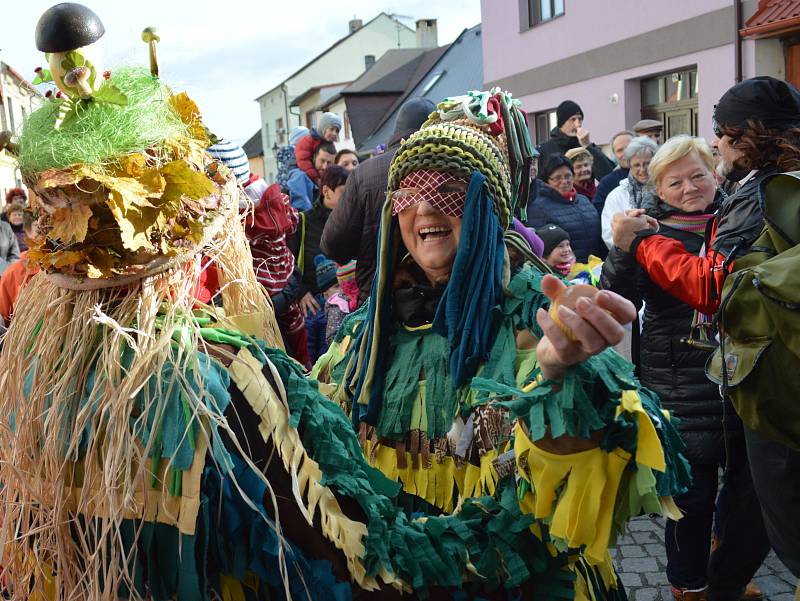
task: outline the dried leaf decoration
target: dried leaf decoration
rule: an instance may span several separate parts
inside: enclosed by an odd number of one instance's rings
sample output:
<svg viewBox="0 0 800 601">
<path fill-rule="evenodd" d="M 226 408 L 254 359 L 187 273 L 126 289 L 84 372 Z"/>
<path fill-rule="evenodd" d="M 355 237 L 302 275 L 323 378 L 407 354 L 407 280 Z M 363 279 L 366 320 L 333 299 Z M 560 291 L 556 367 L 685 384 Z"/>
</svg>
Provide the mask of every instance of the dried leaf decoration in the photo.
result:
<svg viewBox="0 0 800 601">
<path fill-rule="evenodd" d="M 36 263 L 44 269 L 52 268 L 61 269 L 66 267 L 78 265 L 84 262 L 85 257 L 83 252 L 70 250 L 52 251 L 46 250 L 40 246 L 30 248 L 27 256 L 28 260 Z"/>
<path fill-rule="evenodd" d="M 182 196 L 194 199 L 202 199 L 215 193 L 215 185 L 205 174 L 194 170 L 184 161 L 173 161 L 162 168 L 161 173 L 166 181 L 166 186 L 161 202 L 180 202 Z"/>
<path fill-rule="evenodd" d="M 84 261 L 84 254 L 78 251 L 61 251 L 50 254 L 50 265 L 55 268 L 60 268 L 81 263 Z"/>
<path fill-rule="evenodd" d="M 59 240 L 64 243 L 81 242 L 85 240 L 88 229 L 89 221 L 92 215 L 92 209 L 85 205 L 74 205 L 70 208 L 62 208 L 56 209 L 52 217 L 52 228 L 48 235 L 51 238 Z"/>
<path fill-rule="evenodd" d="M 210 142 L 205 128 L 202 123 L 200 111 L 197 106 L 185 92 L 170 96 L 169 101 L 170 105 L 182 122 L 188 126 L 188 132 L 190 137 L 202 142 L 204 146 L 208 146 Z"/>
<path fill-rule="evenodd" d="M 152 201 L 156 201 L 164 189 L 165 181 L 155 170 L 146 170 L 139 178 L 121 177 L 110 177 L 101 182 L 110 192 L 107 203 L 121 231 L 122 242 L 125 249 L 135 251 L 143 248 L 150 250 L 155 249 L 150 239 L 159 211 Z"/>
<path fill-rule="evenodd" d="M 76 184 L 84 178 L 86 173 L 81 169 L 68 169 L 64 170 L 56 169 L 49 169 L 42 172 L 38 178 L 37 187 L 46 188 L 63 187 Z"/>
<path fill-rule="evenodd" d="M 92 278 L 111 278 L 117 275 L 137 273 L 159 256 L 173 256 L 191 250 L 203 241 L 206 229 L 220 209 L 219 188 L 227 184 L 228 177 L 218 177 L 216 182 L 207 174 L 209 134 L 202 123 L 197 105 L 184 93 L 165 98 L 174 114 L 185 126 L 185 132 L 162 140 L 144 151 L 119 155 L 102 164 L 78 164 L 62 169 L 49 169 L 38 174 L 36 185 L 42 192 L 44 211 L 40 213 L 39 226 L 47 236 L 29 250 L 29 257 L 45 269 L 57 269 L 63 273 Z M 121 104 L 126 101 L 116 88 L 104 85 L 91 101 Z M 69 56 L 74 63 L 84 59 L 78 56 Z M 77 116 L 81 106 L 81 101 L 75 103 Z"/>
</svg>

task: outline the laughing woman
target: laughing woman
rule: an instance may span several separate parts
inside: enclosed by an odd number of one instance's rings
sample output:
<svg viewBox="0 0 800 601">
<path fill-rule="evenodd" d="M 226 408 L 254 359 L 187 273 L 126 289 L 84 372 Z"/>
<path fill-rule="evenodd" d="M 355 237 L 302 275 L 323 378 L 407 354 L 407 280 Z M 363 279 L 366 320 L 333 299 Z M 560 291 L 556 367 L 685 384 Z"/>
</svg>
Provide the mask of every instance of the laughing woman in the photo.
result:
<svg viewBox="0 0 800 601">
<path fill-rule="evenodd" d="M 405 141 L 392 162 L 381 227 L 378 267 L 369 303 L 344 323 L 330 352 L 317 365 L 315 374 L 329 380 L 330 396 L 349 411 L 370 464 L 402 487 L 399 502 L 410 514 L 461 514 L 464 504 L 501 508 L 510 557 L 485 557 L 477 572 L 515 565 L 509 577 L 526 593 L 534 591 L 544 598 L 561 598 L 553 586 L 575 589 L 578 599 L 624 599 L 606 549 L 630 516 L 662 509 L 677 518 L 670 495 L 685 490 L 686 465 L 679 453 L 681 443 L 654 396 L 638 388 L 629 365 L 608 348 L 620 341 L 635 312 L 628 300 L 607 291 L 575 300 L 585 290 L 575 286 L 569 292 L 559 280 L 535 266 L 532 254 L 509 228 L 527 168 L 529 141 L 520 111 L 507 94 L 471 92 L 469 96 L 445 100 L 424 126 Z M 578 575 L 576 582 L 556 576 L 570 569 Z M 548 314 L 552 299 L 561 307 Z"/>
</svg>

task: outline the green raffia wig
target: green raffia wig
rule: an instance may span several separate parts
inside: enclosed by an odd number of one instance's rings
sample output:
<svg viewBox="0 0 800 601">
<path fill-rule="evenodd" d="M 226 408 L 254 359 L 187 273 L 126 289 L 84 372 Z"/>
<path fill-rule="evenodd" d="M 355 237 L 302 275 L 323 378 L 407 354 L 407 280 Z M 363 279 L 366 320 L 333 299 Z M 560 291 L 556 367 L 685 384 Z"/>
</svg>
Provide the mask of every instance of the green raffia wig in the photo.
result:
<svg viewBox="0 0 800 601">
<path fill-rule="evenodd" d="M 469 181 L 458 249 L 449 280 L 435 314 L 433 329 L 449 341 L 449 370 L 453 385 L 460 388 L 474 376 L 481 362 L 486 360 L 495 329 L 491 310 L 501 299 L 508 276 L 508 262 L 503 233 L 510 226 L 517 206 L 527 200 L 530 163 L 533 153 L 524 115 L 511 95 L 496 89 L 488 92 L 470 92 L 466 95 L 444 99 L 427 121 L 401 145 L 390 167 L 387 200 L 383 209 L 377 272 L 372 289 L 366 326 L 357 339 L 358 355 L 348 369 L 347 382 L 357 404 L 353 413 L 353 420 L 375 425 L 382 403 L 389 338 L 394 328 L 391 317 L 391 284 L 403 251 L 397 220 L 392 217 L 391 195 L 409 173 L 421 170 L 439 171 L 465 178 Z"/>
<path fill-rule="evenodd" d="M 174 139 L 187 135 L 187 126 L 171 108 L 167 101 L 171 93 L 161 80 L 153 76 L 145 69 L 138 67 L 126 67 L 113 70 L 109 80 L 128 98 L 125 105 L 99 102 L 89 102 L 76 108 L 76 119 L 55 130 L 54 125 L 59 116 L 60 102 L 48 101 L 26 119 L 18 141 L 18 162 L 24 175 L 51 169 L 61 169 L 77 164 L 107 165 L 122 155 L 145 150 L 168 139 Z"/>
</svg>

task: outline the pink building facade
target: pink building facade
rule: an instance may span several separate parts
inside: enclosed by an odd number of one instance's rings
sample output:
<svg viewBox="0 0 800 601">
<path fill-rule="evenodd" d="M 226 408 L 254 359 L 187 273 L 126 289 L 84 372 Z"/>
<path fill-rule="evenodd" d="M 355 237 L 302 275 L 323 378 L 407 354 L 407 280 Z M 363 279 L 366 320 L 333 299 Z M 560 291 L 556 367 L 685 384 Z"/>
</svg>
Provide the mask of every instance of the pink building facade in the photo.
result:
<svg viewBox="0 0 800 601">
<path fill-rule="evenodd" d="M 666 134 L 689 133 L 712 139 L 712 109 L 722 94 L 740 78 L 764 75 L 785 77 L 784 49 L 779 39 L 742 39 L 738 31 L 759 6 L 757 0 L 528 0 L 481 0 L 483 36 L 484 77 L 486 86 L 500 86 L 521 99 L 537 143 L 543 142 L 554 125 L 554 108 L 567 98 L 578 103 L 585 113 L 585 126 L 591 133 L 592 141 L 604 146 L 615 132 L 631 127 L 640 118 L 656 118 L 666 123 Z"/>
</svg>

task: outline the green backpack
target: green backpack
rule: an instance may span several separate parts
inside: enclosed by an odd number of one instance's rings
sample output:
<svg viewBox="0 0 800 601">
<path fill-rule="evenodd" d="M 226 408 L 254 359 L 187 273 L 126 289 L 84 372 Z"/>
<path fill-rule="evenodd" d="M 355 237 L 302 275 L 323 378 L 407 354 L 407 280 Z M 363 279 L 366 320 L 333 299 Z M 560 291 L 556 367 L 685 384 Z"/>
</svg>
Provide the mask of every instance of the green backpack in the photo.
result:
<svg viewBox="0 0 800 601">
<path fill-rule="evenodd" d="M 707 373 L 711 380 L 721 385 L 747 427 L 796 450 L 800 450 L 800 171 L 775 175 L 765 180 L 760 187 L 765 222 L 764 229 L 747 254 L 736 258 L 733 271 L 725 280 L 718 317 L 721 337 L 720 345 L 708 362 Z"/>
</svg>

